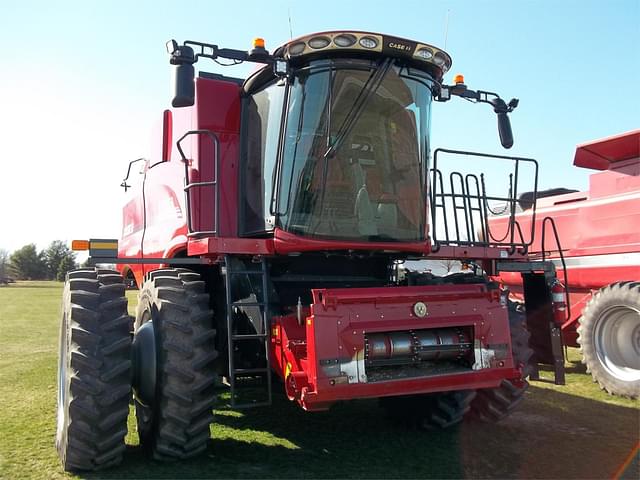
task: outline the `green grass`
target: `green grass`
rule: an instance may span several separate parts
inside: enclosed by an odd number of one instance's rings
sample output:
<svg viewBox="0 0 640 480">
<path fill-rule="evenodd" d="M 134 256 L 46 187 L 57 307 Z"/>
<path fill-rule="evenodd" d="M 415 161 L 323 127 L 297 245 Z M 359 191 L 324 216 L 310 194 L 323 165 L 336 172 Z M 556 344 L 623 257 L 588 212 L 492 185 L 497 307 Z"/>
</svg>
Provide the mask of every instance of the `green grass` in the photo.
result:
<svg viewBox="0 0 640 480">
<path fill-rule="evenodd" d="M 132 416 L 127 441 L 129 447 L 121 467 L 96 474 L 84 474 L 82 478 L 450 478 L 610 478 L 628 455 L 639 436 L 639 403 L 607 395 L 594 384 L 579 363 L 578 352 L 570 348 L 566 387 L 538 381 L 529 389 L 525 402 L 510 418 L 496 425 L 465 424 L 458 428 L 442 432 L 425 432 L 401 427 L 386 419 L 374 401 L 361 401 L 337 405 L 327 413 L 306 413 L 278 394 L 272 408 L 238 412 L 220 406 L 212 431 L 213 439 L 206 455 L 191 461 L 165 464 L 152 461 L 139 448 Z M 76 477 L 62 472 L 54 447 L 57 345 L 61 284 L 49 282 L 24 282 L 0 288 L 0 478 L 57 478 Z M 128 292 L 131 308 L 135 303 L 135 292 Z M 634 469 L 629 478 L 637 478 L 638 472 Z"/>
</svg>

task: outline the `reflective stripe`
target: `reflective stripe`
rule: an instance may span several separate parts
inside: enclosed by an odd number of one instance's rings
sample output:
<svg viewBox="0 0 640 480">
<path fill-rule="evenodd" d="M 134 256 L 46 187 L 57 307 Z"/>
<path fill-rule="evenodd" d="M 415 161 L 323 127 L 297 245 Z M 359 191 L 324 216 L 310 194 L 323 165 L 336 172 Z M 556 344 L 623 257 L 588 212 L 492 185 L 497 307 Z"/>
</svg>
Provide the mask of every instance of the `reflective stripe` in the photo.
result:
<svg viewBox="0 0 640 480">
<path fill-rule="evenodd" d="M 118 243 L 117 241 L 115 242 L 91 242 L 90 244 L 90 248 L 93 249 L 100 250 L 105 249 L 103 250 L 117 249 L 118 247 Z"/>
<path fill-rule="evenodd" d="M 565 257 L 565 261 L 567 268 L 594 267 L 634 266 L 640 267 L 640 252 L 632 252 L 628 253 L 607 254 L 587 256 Z M 557 258 L 551 259 L 556 266 L 557 267 L 561 267 L 561 261 Z"/>
</svg>

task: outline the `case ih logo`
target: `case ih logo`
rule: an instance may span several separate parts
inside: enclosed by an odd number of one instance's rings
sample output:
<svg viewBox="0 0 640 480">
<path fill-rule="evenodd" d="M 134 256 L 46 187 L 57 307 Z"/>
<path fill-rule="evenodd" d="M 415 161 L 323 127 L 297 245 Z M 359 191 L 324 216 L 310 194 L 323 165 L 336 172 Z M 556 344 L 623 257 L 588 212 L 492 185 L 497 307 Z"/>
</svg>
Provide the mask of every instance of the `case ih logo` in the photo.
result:
<svg viewBox="0 0 640 480">
<path fill-rule="evenodd" d="M 396 42 L 389 42 L 387 47 L 404 52 L 410 52 L 413 48 L 412 46 Z"/>
</svg>

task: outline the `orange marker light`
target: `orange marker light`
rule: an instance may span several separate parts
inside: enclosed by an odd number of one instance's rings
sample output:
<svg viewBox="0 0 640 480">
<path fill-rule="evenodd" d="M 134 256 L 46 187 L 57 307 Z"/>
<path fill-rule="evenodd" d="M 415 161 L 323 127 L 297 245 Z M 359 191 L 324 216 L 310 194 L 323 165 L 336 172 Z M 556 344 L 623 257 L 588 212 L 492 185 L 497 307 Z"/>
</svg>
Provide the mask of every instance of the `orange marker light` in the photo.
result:
<svg viewBox="0 0 640 480">
<path fill-rule="evenodd" d="M 89 245 L 90 245 L 88 240 L 73 240 L 72 243 L 71 247 L 73 251 L 84 251 L 89 250 Z"/>
<path fill-rule="evenodd" d="M 265 42 L 263 38 L 258 37 L 253 39 L 253 48 L 265 48 Z"/>
<path fill-rule="evenodd" d="M 461 74 L 456 74 L 454 78 L 454 82 L 456 85 L 463 84 L 464 84 L 464 76 Z"/>
</svg>

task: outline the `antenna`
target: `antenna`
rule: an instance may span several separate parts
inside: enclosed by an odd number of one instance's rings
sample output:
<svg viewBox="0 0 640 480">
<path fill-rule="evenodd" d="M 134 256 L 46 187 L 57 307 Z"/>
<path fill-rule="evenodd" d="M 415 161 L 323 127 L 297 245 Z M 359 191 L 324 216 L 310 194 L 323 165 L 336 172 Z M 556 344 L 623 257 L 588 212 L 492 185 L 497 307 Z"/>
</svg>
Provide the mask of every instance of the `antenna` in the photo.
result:
<svg viewBox="0 0 640 480">
<path fill-rule="evenodd" d="M 450 9 L 447 9 L 446 17 L 445 22 L 444 42 L 444 49 L 446 52 L 448 33 L 449 19 Z"/>
<path fill-rule="evenodd" d="M 293 37 L 292 28 L 291 14 L 291 10 L 292 9 L 288 8 L 288 19 L 290 34 L 290 39 L 294 38 Z"/>
</svg>

